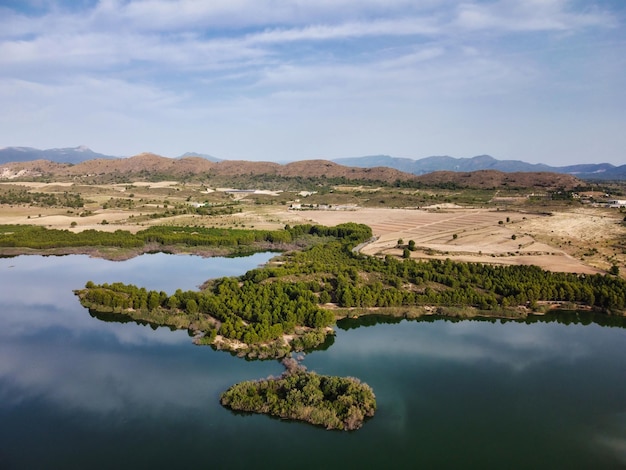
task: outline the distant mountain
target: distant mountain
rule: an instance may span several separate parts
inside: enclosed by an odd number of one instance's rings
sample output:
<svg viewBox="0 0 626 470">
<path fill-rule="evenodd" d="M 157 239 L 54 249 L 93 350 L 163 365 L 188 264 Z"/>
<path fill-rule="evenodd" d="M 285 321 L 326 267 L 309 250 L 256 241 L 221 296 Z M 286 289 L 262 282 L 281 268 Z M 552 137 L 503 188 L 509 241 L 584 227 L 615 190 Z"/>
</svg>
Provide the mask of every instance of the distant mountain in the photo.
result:
<svg viewBox="0 0 626 470">
<path fill-rule="evenodd" d="M 384 155 L 343 158 L 331 160 L 338 164 L 355 167 L 366 168 L 385 166 L 417 175 L 421 175 L 439 171 L 470 172 L 482 170 L 494 170 L 508 173 L 517 172 L 552 172 L 572 175 L 582 179 L 594 179 L 611 180 L 626 179 L 626 164 L 618 167 L 607 163 L 591 164 L 583 164 L 560 167 L 555 167 L 543 164 L 533 164 L 517 160 L 499 160 L 487 155 L 483 155 L 470 158 L 455 158 L 447 156 L 433 156 L 420 159 L 398 158 Z"/>
<path fill-rule="evenodd" d="M 393 184 L 400 182 L 421 182 L 428 185 L 453 185 L 457 187 L 487 188 L 504 187 L 536 187 L 544 190 L 578 187 L 583 182 L 572 175 L 544 172 L 504 172 L 493 170 L 483 170 L 470 172 L 438 171 L 419 176 L 385 166 L 369 168 L 349 167 L 325 160 L 302 160 L 282 165 L 274 162 L 258 162 L 226 160 L 215 162 L 196 156 L 172 159 L 149 153 L 143 153 L 132 157 L 115 159 L 96 159 L 74 164 L 51 162 L 43 160 L 8 163 L 0 168 L 0 180 L 10 180 L 46 177 L 64 181 L 102 181 L 143 180 L 153 178 L 208 178 L 214 181 L 227 181 L 231 184 L 250 184 L 250 178 L 259 177 L 271 182 L 293 179 L 338 179 L 348 181 L 366 181 Z"/>
<path fill-rule="evenodd" d="M 224 160 L 207 154 L 205 154 L 194 152 L 187 152 L 182 155 L 176 158 L 180 159 L 190 157 L 199 157 L 208 160 L 208 161 L 217 162 L 223 161 Z"/>
<path fill-rule="evenodd" d="M 456 158 L 448 156 L 433 156 L 420 159 L 398 158 L 385 155 L 378 155 L 350 158 L 337 158 L 331 162 L 344 166 L 369 170 L 387 168 L 418 176 L 440 171 L 457 172 L 472 172 L 484 170 L 493 170 L 507 173 L 546 172 L 565 174 L 588 180 L 626 180 L 626 165 L 617 166 L 607 163 L 582 164 L 559 167 L 555 167 L 543 164 L 533 164 L 517 160 L 498 160 L 488 155 L 477 156 L 470 158 Z M 43 150 L 27 147 L 8 147 L 0 149 L 0 164 L 14 162 L 18 163 L 42 160 L 57 163 L 77 164 L 94 160 L 117 160 L 125 158 L 106 155 L 95 152 L 84 146 L 69 148 L 59 148 Z M 225 163 L 229 161 L 206 154 L 188 152 L 172 160 L 189 160 L 198 159 L 213 163 Z"/>
<path fill-rule="evenodd" d="M 71 148 L 58 148 L 43 150 L 27 147 L 7 147 L 0 149 L 0 164 L 12 162 L 24 162 L 36 160 L 46 160 L 59 163 L 69 163 L 74 164 L 93 159 L 115 159 L 119 157 L 110 156 L 94 152 L 86 146 L 80 146 Z"/>
</svg>

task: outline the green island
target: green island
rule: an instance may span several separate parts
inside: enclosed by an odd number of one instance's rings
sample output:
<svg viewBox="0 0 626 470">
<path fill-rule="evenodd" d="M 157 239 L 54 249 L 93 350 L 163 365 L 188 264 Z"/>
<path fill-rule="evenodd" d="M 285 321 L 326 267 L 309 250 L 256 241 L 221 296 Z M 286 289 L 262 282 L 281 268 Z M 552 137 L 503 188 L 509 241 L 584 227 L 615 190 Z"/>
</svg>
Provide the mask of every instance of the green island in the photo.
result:
<svg viewBox="0 0 626 470">
<path fill-rule="evenodd" d="M 349 222 L 332 227 L 304 224 L 273 231 L 192 228 L 188 227 L 155 227 L 135 233 L 84 231 L 79 234 L 33 227 L 3 226 L 0 232 L 0 245 L 11 247 L 61 248 L 87 246 L 127 248 L 156 251 L 188 251 L 194 247 L 219 248 L 233 254 L 271 249 L 283 252 L 265 266 L 251 270 L 239 277 L 225 277 L 207 281 L 199 291 L 176 291 L 173 295 L 121 283 L 97 285 L 90 281 L 75 293 L 93 315 L 105 315 L 187 330 L 194 335 L 194 342 L 252 359 L 272 359 L 289 358 L 293 352 L 311 350 L 322 346 L 333 333 L 333 326 L 338 320 L 372 316 L 399 319 L 442 317 L 456 319 L 488 318 L 524 321 L 535 316 L 577 310 L 597 312 L 608 318 L 623 319 L 626 302 L 626 281 L 615 275 L 584 275 L 546 271 L 531 265 L 504 266 L 443 260 L 419 260 L 389 256 L 379 257 L 362 255 L 358 248 L 372 239 L 372 230 L 366 225 Z M 375 400 L 370 388 L 353 380 L 322 376 L 293 367 L 282 378 L 237 384 L 222 396 L 222 404 L 235 410 L 261 412 L 284 418 L 304 420 L 331 429 L 355 429 L 375 411 Z M 343 398 L 343 394 L 328 392 L 336 387 L 353 391 L 362 398 Z"/>
<path fill-rule="evenodd" d="M 360 428 L 365 420 L 374 415 L 376 408 L 375 396 L 371 388 L 357 379 L 320 375 L 313 372 L 309 372 L 294 359 L 287 358 L 282 361 L 287 370 L 278 378 L 242 382 L 231 387 L 221 395 L 220 401 L 222 405 L 235 411 L 261 413 L 285 419 L 304 421 L 330 429 L 351 431 Z"/>
</svg>

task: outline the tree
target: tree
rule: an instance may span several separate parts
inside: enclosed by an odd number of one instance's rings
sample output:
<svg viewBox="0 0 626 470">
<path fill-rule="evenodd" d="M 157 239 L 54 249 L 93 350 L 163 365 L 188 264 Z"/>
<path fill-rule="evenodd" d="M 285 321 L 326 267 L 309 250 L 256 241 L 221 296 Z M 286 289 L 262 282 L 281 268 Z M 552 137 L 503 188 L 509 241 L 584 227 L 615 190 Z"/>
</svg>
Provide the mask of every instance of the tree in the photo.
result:
<svg viewBox="0 0 626 470">
<path fill-rule="evenodd" d="M 198 312 L 198 305 L 197 303 L 193 298 L 186 303 L 186 309 L 189 314 L 197 314 Z"/>
<path fill-rule="evenodd" d="M 160 303 L 159 294 L 155 291 L 150 291 L 148 295 L 148 304 L 147 306 L 149 310 L 153 310 L 157 308 L 158 307 Z"/>
<path fill-rule="evenodd" d="M 408 248 L 410 251 L 414 251 L 416 248 L 415 241 L 413 240 L 409 240 L 408 244 Z"/>
<path fill-rule="evenodd" d="M 174 295 L 170 296 L 167 302 L 167 307 L 171 309 L 177 309 L 179 306 L 179 299 L 175 296 L 177 295 Z"/>
<path fill-rule="evenodd" d="M 403 258 L 405 259 L 409 259 L 411 255 L 411 252 L 409 248 L 405 248 L 403 251 Z"/>
<path fill-rule="evenodd" d="M 319 300 L 320 304 L 323 304 L 328 303 L 331 301 L 331 297 L 329 293 L 326 291 L 322 291 L 319 296 Z"/>
</svg>

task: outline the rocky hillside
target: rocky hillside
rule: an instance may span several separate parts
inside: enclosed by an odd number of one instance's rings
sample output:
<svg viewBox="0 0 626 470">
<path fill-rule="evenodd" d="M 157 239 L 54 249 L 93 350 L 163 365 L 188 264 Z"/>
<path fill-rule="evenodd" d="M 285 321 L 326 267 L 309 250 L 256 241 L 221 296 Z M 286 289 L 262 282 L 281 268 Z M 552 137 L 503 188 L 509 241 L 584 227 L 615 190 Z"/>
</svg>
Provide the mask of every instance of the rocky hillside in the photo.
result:
<svg viewBox="0 0 626 470">
<path fill-rule="evenodd" d="M 465 188 L 494 188 L 498 187 L 519 188 L 542 188 L 546 190 L 561 189 L 571 189 L 583 185 L 582 181 L 571 175 L 548 172 L 519 172 L 509 173 L 493 170 L 479 170 L 481 171 L 467 172 L 440 171 L 418 176 L 416 179 L 426 185 L 434 185 L 453 184 L 458 187 Z"/>
<path fill-rule="evenodd" d="M 0 178 L 5 179 L 45 177 L 46 178 L 69 179 L 91 178 L 106 175 L 117 175 L 129 178 L 160 176 L 170 176 L 174 178 L 187 177 L 195 175 L 213 177 L 259 176 L 263 175 L 290 178 L 345 178 L 349 180 L 366 180 L 390 183 L 415 179 L 412 175 L 388 168 L 353 168 L 322 160 L 312 160 L 295 162 L 283 165 L 271 162 L 233 161 L 233 160 L 214 162 L 198 157 L 189 157 L 174 159 L 164 157 L 149 153 L 143 153 L 133 157 L 113 160 L 107 159 L 98 159 L 90 160 L 73 165 L 40 160 L 28 162 L 13 162 L 0 166 Z"/>
<path fill-rule="evenodd" d="M 10 163 L 0 166 L 0 180 L 41 178 L 78 181 L 93 181 L 168 178 L 176 179 L 185 178 L 209 179 L 214 178 L 267 178 L 344 179 L 350 181 L 368 181 L 392 184 L 399 182 L 429 185 L 450 185 L 467 188 L 488 188 L 504 186 L 513 187 L 539 187 L 544 189 L 571 188 L 581 185 L 581 181 L 570 175 L 551 173 L 506 173 L 490 170 L 463 173 L 446 171 L 417 176 L 387 167 L 359 168 L 345 166 L 326 160 L 305 160 L 282 165 L 277 163 L 269 162 L 235 161 L 227 160 L 215 162 L 199 157 L 189 157 L 173 159 L 149 153 L 143 153 L 133 157 L 117 159 L 96 159 L 74 164 L 58 163 L 42 160 Z"/>
</svg>

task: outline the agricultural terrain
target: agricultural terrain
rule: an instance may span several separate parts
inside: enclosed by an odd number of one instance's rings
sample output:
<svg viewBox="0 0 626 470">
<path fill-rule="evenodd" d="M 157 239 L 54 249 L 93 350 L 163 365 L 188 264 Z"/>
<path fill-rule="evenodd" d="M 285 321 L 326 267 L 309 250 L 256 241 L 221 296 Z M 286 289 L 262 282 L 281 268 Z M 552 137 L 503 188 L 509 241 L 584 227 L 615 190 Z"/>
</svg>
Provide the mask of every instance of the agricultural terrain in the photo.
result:
<svg viewBox="0 0 626 470">
<path fill-rule="evenodd" d="M 365 254 L 403 256 L 405 246 L 412 240 L 411 258 L 433 258 L 501 264 L 533 264 L 549 270 L 582 273 L 606 272 L 617 267 L 623 276 L 626 271 L 626 240 L 625 209 L 605 207 L 603 201 L 610 197 L 624 199 L 624 183 L 588 183 L 567 175 L 548 173 L 504 173 L 489 171 L 466 173 L 438 172 L 418 177 L 386 168 L 356 169 L 324 161 L 299 162 L 287 165 L 257 162 L 211 162 L 197 158 L 169 159 L 150 154 L 143 154 L 127 159 L 113 160 L 92 160 L 73 165 L 41 161 L 6 164 L 0 168 L 0 224 L 27 224 L 78 232 L 90 229 L 105 231 L 127 230 L 133 233 L 155 225 L 188 226 L 274 230 L 301 223 L 313 223 L 331 226 L 347 222 L 365 223 L 372 228 L 375 239 L 359 249 Z M 19 251 L 3 248 L 2 254 L 13 254 Z"/>
</svg>

